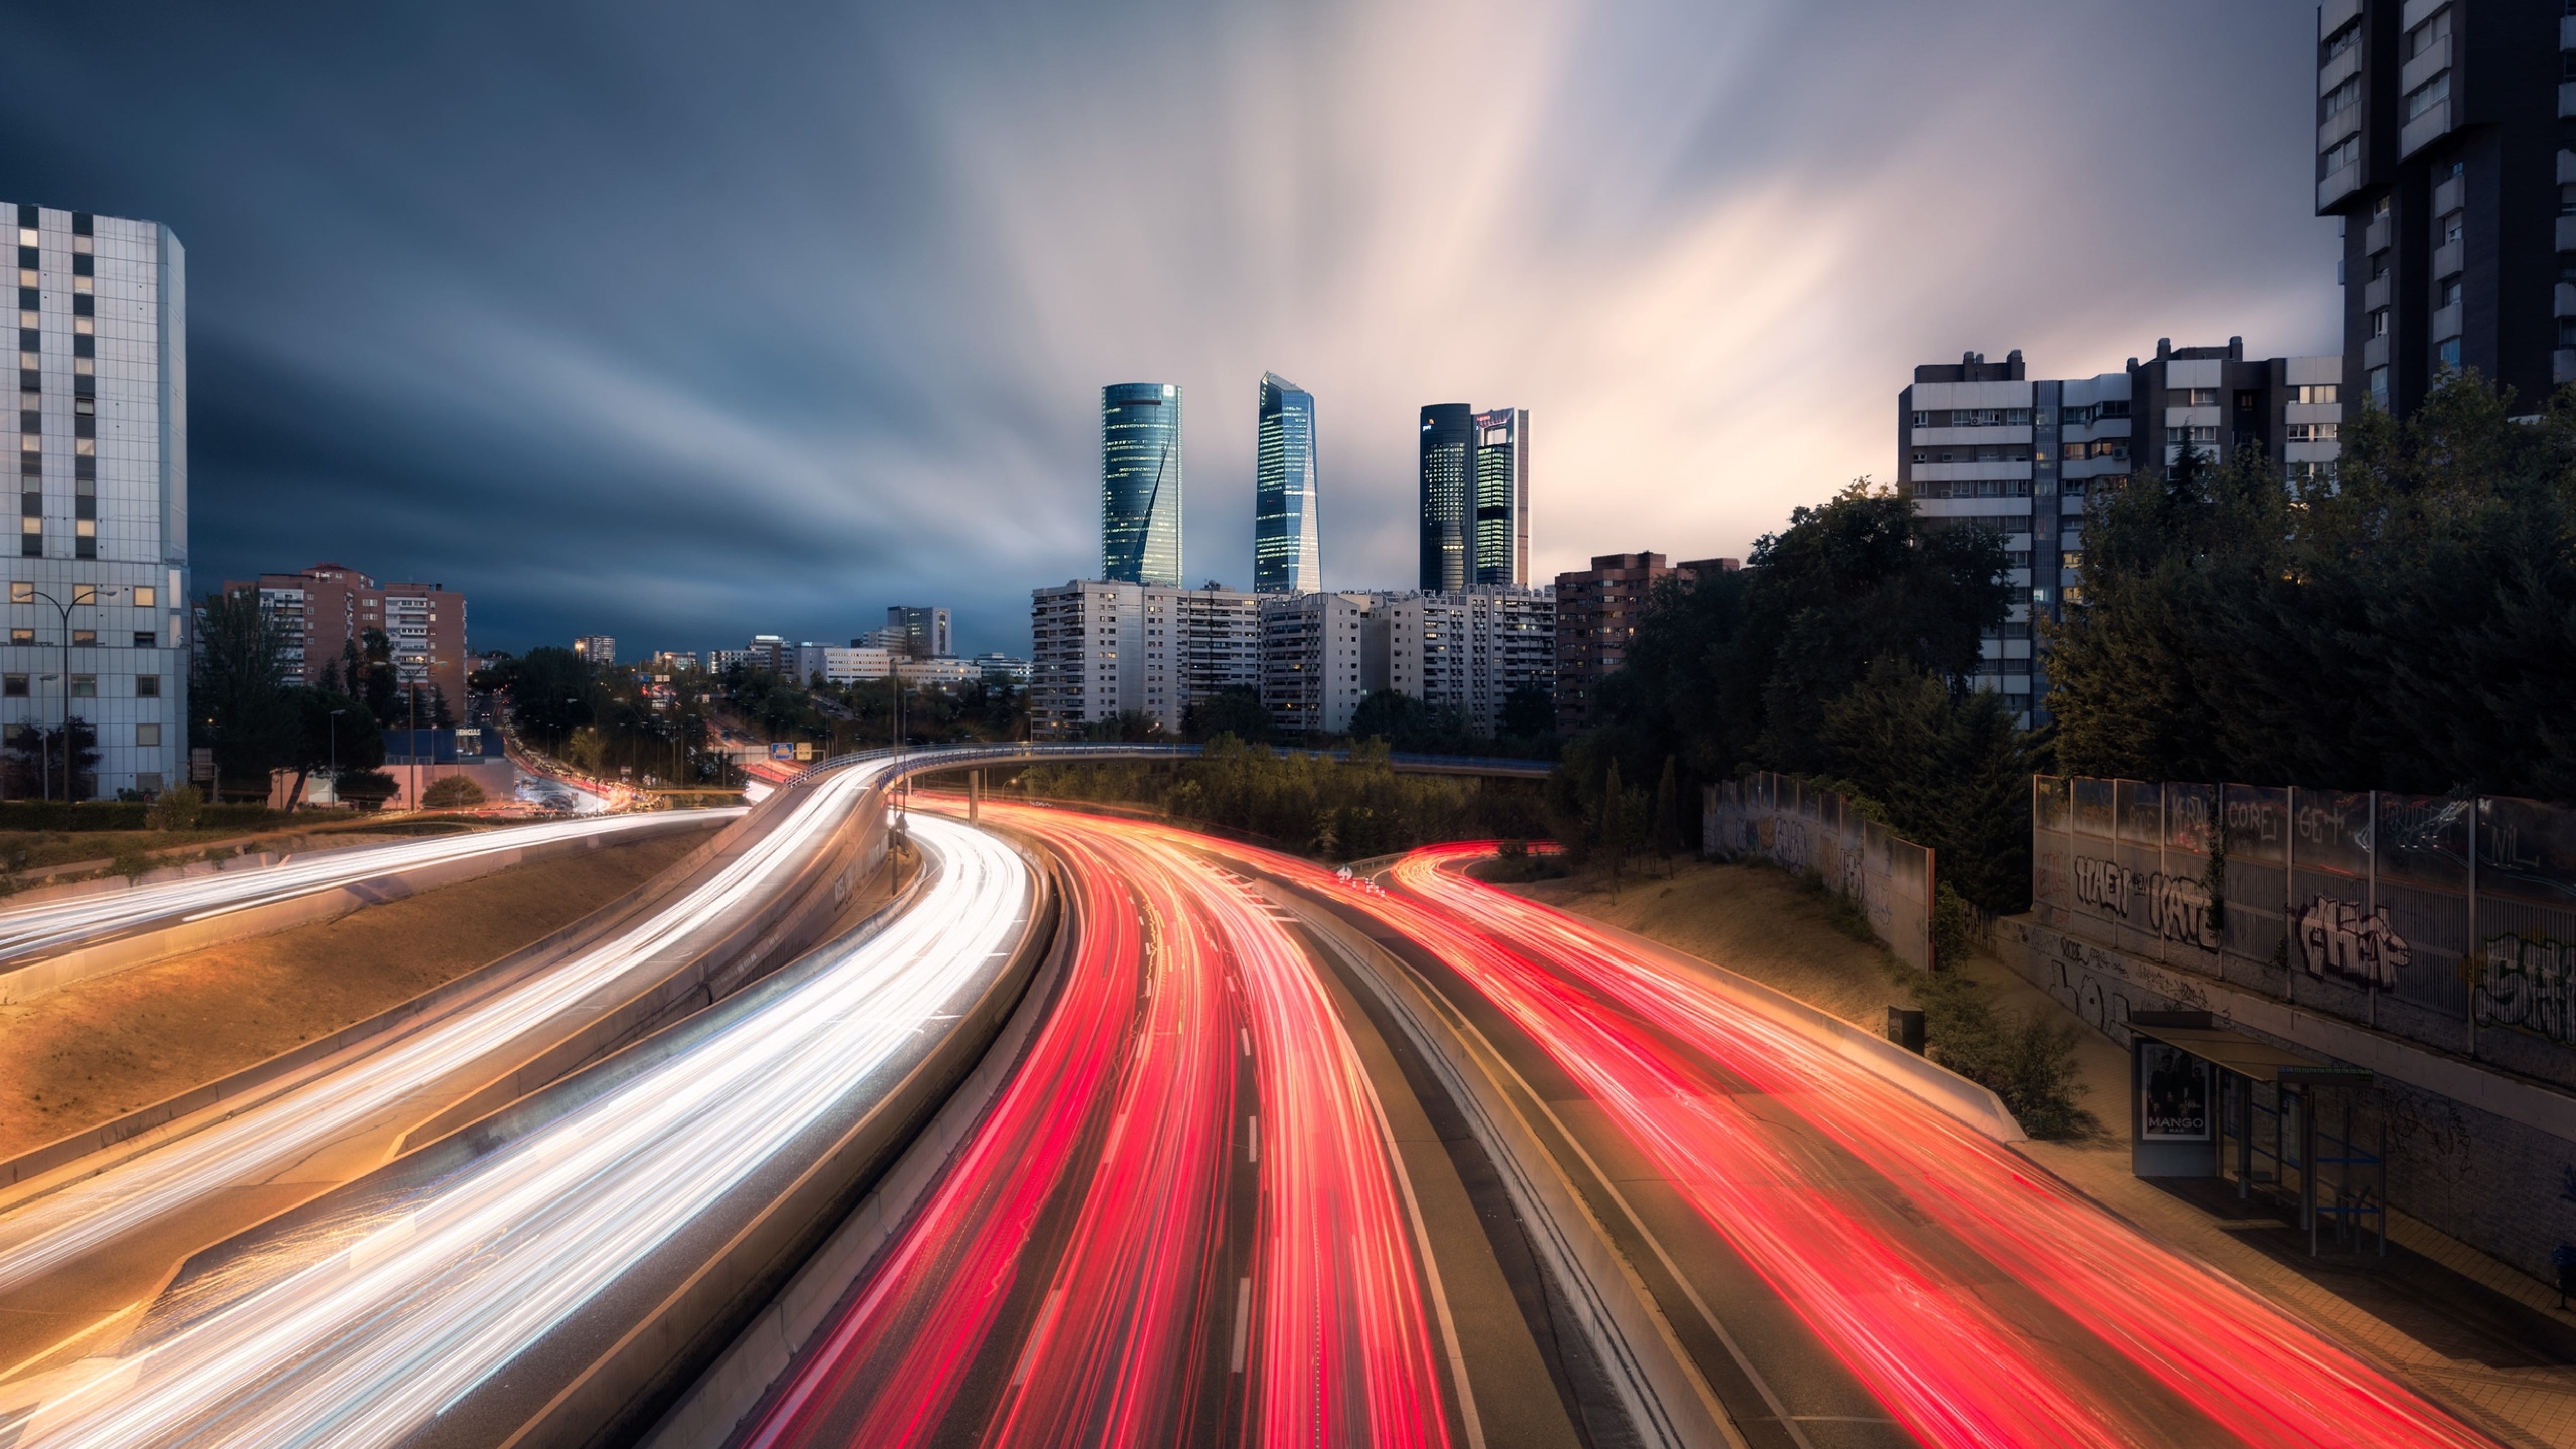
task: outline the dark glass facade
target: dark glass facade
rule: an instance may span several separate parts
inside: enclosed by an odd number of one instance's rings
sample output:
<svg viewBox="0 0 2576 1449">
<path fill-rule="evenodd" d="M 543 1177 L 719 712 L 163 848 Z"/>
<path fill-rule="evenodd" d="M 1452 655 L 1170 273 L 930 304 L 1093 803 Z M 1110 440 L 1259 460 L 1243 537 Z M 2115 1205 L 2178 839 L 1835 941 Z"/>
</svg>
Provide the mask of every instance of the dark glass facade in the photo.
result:
<svg viewBox="0 0 2576 1449">
<path fill-rule="evenodd" d="M 1301 593 L 1320 590 L 1320 548 L 1317 530 L 1317 462 L 1313 396 L 1272 373 L 1265 373 L 1260 384 L 1256 493 L 1254 591 L 1261 593 Z"/>
<path fill-rule="evenodd" d="M 1102 389 L 1102 580 L 1174 587 L 1182 583 L 1182 398 L 1179 386 L 1166 384 L 1120 384 Z"/>
<path fill-rule="evenodd" d="M 1419 476 L 1420 484 L 1420 589 L 1454 591 L 1467 587 L 1470 574 L 1470 518 L 1476 436 L 1473 411 L 1467 403 L 1425 405 L 1420 412 Z"/>
<path fill-rule="evenodd" d="M 1529 469 L 1526 410 L 1502 409 L 1474 414 L 1474 479 L 1471 571 L 1472 583 L 1519 586 L 1527 583 Z"/>
</svg>

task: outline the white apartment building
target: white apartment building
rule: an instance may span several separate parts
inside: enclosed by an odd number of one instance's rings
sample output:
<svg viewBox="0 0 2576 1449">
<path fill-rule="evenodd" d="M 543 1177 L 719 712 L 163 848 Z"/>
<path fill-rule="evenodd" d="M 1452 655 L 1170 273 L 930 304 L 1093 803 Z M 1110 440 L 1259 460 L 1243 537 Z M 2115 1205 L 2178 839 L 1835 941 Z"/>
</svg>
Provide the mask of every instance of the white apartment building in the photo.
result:
<svg viewBox="0 0 2576 1449">
<path fill-rule="evenodd" d="M 1554 677 L 1555 607 L 1553 587 L 1476 586 L 1460 592 L 1407 591 L 1374 596 L 1372 618 L 1364 622 L 1363 638 L 1374 628 L 1384 633 L 1385 687 L 1421 699 L 1435 710 L 1456 710 L 1476 735 L 1498 734 L 1504 701 L 1513 689 L 1527 685 L 1550 688 Z"/>
<path fill-rule="evenodd" d="M 892 656 L 884 648 L 839 646 L 806 642 L 797 646 L 794 652 L 794 678 L 800 684 L 809 682 L 819 674 L 828 685 L 843 685 L 886 678 L 892 668 Z"/>
<path fill-rule="evenodd" d="M 18 405 L 15 422 L 21 506 L 20 547 L 6 563 L 8 642 L 0 651 L 0 730 L 57 729 L 69 715 L 97 730 L 96 795 L 154 794 L 185 780 L 188 658 L 182 611 L 188 588 L 184 249 L 161 224 L 18 205 L 5 209 L 14 225 Z M 60 799 L 59 777 L 42 786 Z"/>
<path fill-rule="evenodd" d="M 1032 733 L 1039 739 L 1076 737 L 1090 723 L 1140 711 L 1166 734 L 1180 734 L 1189 705 L 1231 687 L 1252 688 L 1257 680 L 1262 612 L 1259 596 L 1220 588 L 1187 589 L 1106 581 L 1076 581 L 1033 591 L 1031 678 Z"/>
<path fill-rule="evenodd" d="M 1318 591 L 1306 594 L 1260 596 L 1261 700 L 1281 730 L 1289 734 L 1345 732 L 1360 700 L 1371 690 L 1390 687 L 1390 637 L 1374 620 L 1375 595 Z"/>
</svg>

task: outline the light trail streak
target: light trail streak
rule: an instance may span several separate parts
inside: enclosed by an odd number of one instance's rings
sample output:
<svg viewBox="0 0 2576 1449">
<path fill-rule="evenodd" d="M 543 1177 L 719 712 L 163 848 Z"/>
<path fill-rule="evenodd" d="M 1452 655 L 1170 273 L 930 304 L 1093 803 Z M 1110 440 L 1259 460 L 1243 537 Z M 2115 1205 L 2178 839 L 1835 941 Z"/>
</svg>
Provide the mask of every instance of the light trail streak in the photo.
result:
<svg viewBox="0 0 2576 1449">
<path fill-rule="evenodd" d="M 670 817 L 639 815 L 518 826 L 398 844 L 329 851 L 260 868 L 239 870 L 124 890 L 110 890 L 0 911 L 0 968 L 157 921 L 199 921 L 403 871 L 566 841 L 666 826 Z M 731 819 L 740 811 L 710 812 L 690 818 Z"/>
<path fill-rule="evenodd" d="M 1084 929 L 1056 1003 L 1021 1066 L 913 1222 L 749 1434 L 750 1445 L 918 1445 L 962 1433 L 985 1445 L 1165 1444 L 1187 1440 L 1208 1373 L 1226 1377 L 1244 1443 L 1294 1445 L 1447 1443 L 1447 1429 L 1412 1244 L 1362 1070 L 1324 992 L 1287 933 L 1238 885 L 1186 852 L 1184 839 L 1128 823 L 987 805 L 1056 848 L 1072 874 Z M 1238 1045 L 1252 1059 L 1261 1106 L 1260 1203 L 1249 1270 L 1229 1292 L 1225 1187 L 1236 1162 Z M 1011 1385 L 989 1405 L 959 1402 L 1023 1274 L 1045 1271 L 1031 1325 L 1012 1353 Z M 1070 1222 L 1050 1265 L 1032 1238 L 1052 1202 L 1070 1202 Z"/>
<path fill-rule="evenodd" d="M 1034 899 L 1025 862 L 991 836 L 929 818 L 913 828 L 940 866 L 923 898 L 878 934 L 760 1007 L 566 1116 L 450 1177 L 352 1239 L 346 1251 L 306 1264 L 130 1356 L 106 1376 L 45 1403 L 21 1443 L 87 1449 L 172 1443 L 369 1446 L 395 1443 L 453 1405 L 717 1203 L 737 1183 L 874 1078 L 1015 946 Z"/>
<path fill-rule="evenodd" d="M 0 1218 L 0 1290 L 12 1289 L 232 1184 L 260 1180 L 398 1109 L 424 1086 L 521 1042 L 581 999 L 657 959 L 676 966 L 762 901 L 782 879 L 825 847 L 882 769 L 872 765 L 826 775 L 800 807 L 700 884 L 617 937 L 351 1063 L 233 1116 L 32 1200 Z"/>
<path fill-rule="evenodd" d="M 1904 1184 L 1905 1204 L 2086 1331 L 2227 1436 L 2248 1444 L 2486 1445 L 2485 1440 L 2253 1294 L 2121 1224 L 2033 1165 L 1763 1013 L 1656 962 L 1639 958 L 1576 919 L 1446 870 L 1488 850 L 1459 845 L 1415 853 L 1396 867 L 1396 881 L 1431 907 L 1409 930 L 1577 1074 L 1760 1271 L 1783 1287 L 1818 1287 L 1844 1275 L 1814 1255 L 1828 1247 L 1865 1267 L 1841 1304 L 1821 1297 L 1790 1300 L 1908 1425 L 1933 1443 L 2168 1442 L 2176 1425 L 2135 1419 L 2116 1401 L 2070 1405 L 2060 1392 L 2048 1412 L 2112 1419 L 2092 1432 L 2022 1422 L 2005 1436 L 1955 1413 L 1997 1374 L 2072 1383 L 2083 1360 L 2071 1347 L 2061 1364 L 2035 1351 L 1961 1359 L 1945 1325 L 1973 1291 L 1929 1277 L 1896 1301 L 1851 1295 L 1902 1268 L 1867 1222 L 1848 1218 L 1820 1245 L 1788 1220 L 1797 1213 L 1839 1214 L 1818 1189 L 1765 1202 L 1735 1180 L 1795 1167 L 1719 1108 L 1736 1090 L 1726 1082 L 1682 1111 L 1671 1094 L 1693 1075 L 1651 1038 L 1660 1031 L 1785 1106 L 1893 1184 Z M 1899 1318 L 1900 1332 L 1878 1336 L 1850 1310 Z M 1391 919 L 1422 914 L 1372 897 L 1361 904 Z"/>
</svg>

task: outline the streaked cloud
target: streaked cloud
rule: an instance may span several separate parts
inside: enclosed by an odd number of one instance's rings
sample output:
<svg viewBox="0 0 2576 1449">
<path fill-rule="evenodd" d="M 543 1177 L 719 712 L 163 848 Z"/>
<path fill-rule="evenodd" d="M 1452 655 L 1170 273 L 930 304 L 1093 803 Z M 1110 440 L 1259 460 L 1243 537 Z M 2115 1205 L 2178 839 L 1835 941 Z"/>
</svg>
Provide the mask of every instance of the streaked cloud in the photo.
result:
<svg viewBox="0 0 2576 1449">
<path fill-rule="evenodd" d="M 899 601 L 953 603 L 972 647 L 1025 648 L 1026 590 L 1096 566 L 1096 389 L 1111 380 L 1177 381 L 1187 389 L 1190 573 L 1247 580 L 1255 384 L 1273 368 L 1319 396 L 1327 579 L 1344 588 L 1411 581 L 1413 410 L 1446 399 L 1533 410 L 1537 561 L 1550 572 L 1606 550 L 1728 555 L 1853 475 L 1892 471 L 1894 395 L 1916 362 L 2022 347 L 2037 375 L 2089 375 L 2169 337 L 2300 353 L 2332 345 L 2334 234 L 2305 207 L 2312 9 L 2266 3 L 1572 3 L 765 7 L 491 7 L 394 16 L 300 7 L 103 28 L 61 6 L 0 47 L 0 196 L 169 220 L 191 249 L 199 580 L 328 557 L 470 590 L 480 640 L 514 647 L 604 626 L 638 647 L 724 644 L 755 630 L 844 638 Z"/>
</svg>

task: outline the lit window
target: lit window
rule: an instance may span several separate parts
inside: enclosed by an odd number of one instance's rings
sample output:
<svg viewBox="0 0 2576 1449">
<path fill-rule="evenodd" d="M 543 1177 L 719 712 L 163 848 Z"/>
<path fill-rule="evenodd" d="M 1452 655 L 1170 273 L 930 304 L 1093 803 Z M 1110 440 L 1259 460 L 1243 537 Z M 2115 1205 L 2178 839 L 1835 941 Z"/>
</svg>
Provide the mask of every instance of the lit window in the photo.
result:
<svg viewBox="0 0 2576 1449">
<path fill-rule="evenodd" d="M 11 628 L 8 641 L 13 645 L 30 646 L 36 642 L 35 631 L 31 628 Z"/>
<path fill-rule="evenodd" d="M 157 606 L 157 590 L 155 586 L 137 586 L 134 590 L 133 602 L 137 607 L 150 608 Z"/>
<path fill-rule="evenodd" d="M 84 647 L 95 646 L 97 642 L 96 631 L 91 629 L 77 629 L 72 632 L 72 642 L 75 647 Z"/>
<path fill-rule="evenodd" d="M 26 604 L 35 602 L 35 584 L 29 581 L 13 581 L 10 585 L 9 601 L 14 604 Z"/>
<path fill-rule="evenodd" d="M 73 584 L 71 604 L 76 607 L 93 605 L 97 604 L 97 588 L 95 584 Z"/>
</svg>

